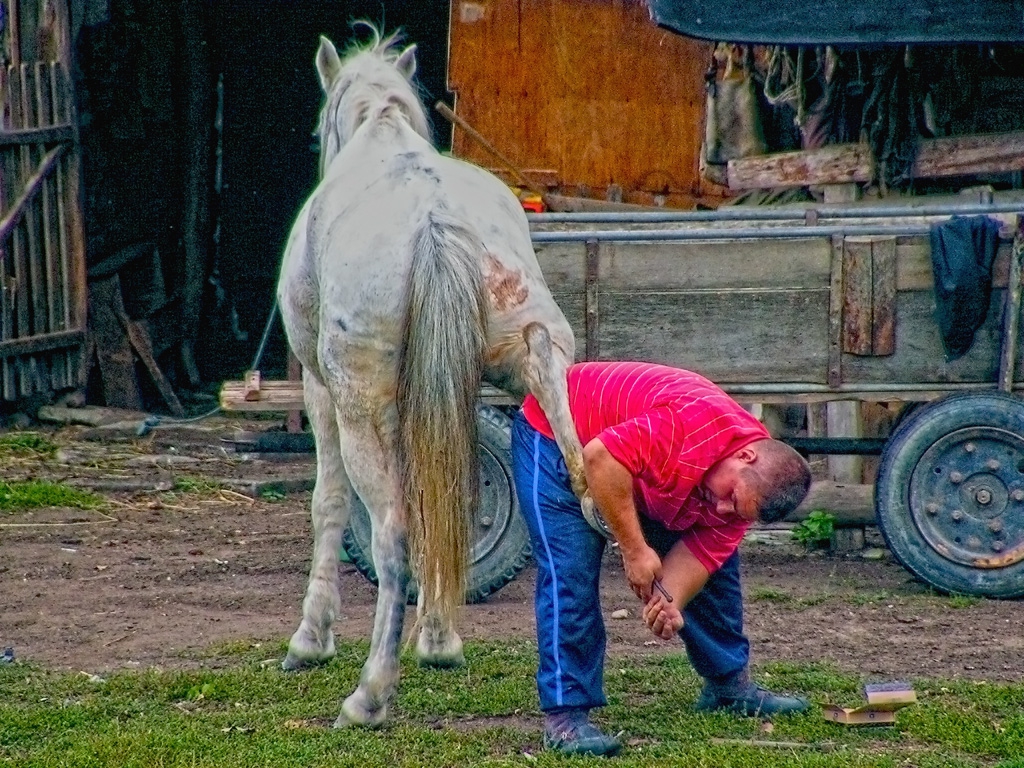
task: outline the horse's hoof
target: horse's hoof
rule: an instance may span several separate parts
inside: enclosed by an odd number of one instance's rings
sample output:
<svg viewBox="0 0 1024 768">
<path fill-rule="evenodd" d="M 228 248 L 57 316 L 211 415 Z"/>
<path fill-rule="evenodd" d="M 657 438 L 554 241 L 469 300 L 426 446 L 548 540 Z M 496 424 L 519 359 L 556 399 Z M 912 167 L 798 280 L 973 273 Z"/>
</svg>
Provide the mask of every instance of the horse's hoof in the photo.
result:
<svg viewBox="0 0 1024 768">
<path fill-rule="evenodd" d="M 283 671 L 289 672 L 312 668 L 325 664 L 330 658 L 303 658 L 289 652 L 281 664 Z"/>
<path fill-rule="evenodd" d="M 440 669 L 451 669 L 461 667 L 465 665 L 465 656 L 460 652 L 457 656 L 446 657 L 434 656 L 426 658 L 420 657 L 418 661 L 419 666 Z"/>
<path fill-rule="evenodd" d="M 364 698 L 358 690 L 344 700 L 341 711 L 333 725 L 334 728 L 346 728 L 356 726 L 368 728 L 378 728 L 387 720 L 387 704 L 374 708 L 368 707 L 363 703 Z"/>
<path fill-rule="evenodd" d="M 422 634 L 417 645 L 417 659 L 420 666 L 446 669 L 461 667 L 466 663 L 461 639 L 457 634 L 453 634 L 447 642 L 433 644 L 426 641 Z"/>
<path fill-rule="evenodd" d="M 327 662 L 336 654 L 333 633 L 327 631 L 325 643 L 318 642 L 316 633 L 306 629 L 303 623 L 291 638 L 286 657 L 282 663 L 283 671 L 293 671 L 318 666 Z"/>
</svg>

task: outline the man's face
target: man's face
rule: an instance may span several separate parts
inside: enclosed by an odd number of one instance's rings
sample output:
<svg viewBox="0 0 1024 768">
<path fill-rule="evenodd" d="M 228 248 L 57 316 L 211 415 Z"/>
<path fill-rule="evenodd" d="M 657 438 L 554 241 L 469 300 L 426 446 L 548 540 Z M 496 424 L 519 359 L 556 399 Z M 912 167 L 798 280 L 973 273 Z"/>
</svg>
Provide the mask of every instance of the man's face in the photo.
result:
<svg viewBox="0 0 1024 768">
<path fill-rule="evenodd" d="M 731 456 L 720 461 L 707 472 L 699 488 L 700 495 L 723 517 L 737 516 L 748 522 L 757 521 L 759 514 L 759 496 L 751 482 L 748 462 L 739 457 Z"/>
</svg>

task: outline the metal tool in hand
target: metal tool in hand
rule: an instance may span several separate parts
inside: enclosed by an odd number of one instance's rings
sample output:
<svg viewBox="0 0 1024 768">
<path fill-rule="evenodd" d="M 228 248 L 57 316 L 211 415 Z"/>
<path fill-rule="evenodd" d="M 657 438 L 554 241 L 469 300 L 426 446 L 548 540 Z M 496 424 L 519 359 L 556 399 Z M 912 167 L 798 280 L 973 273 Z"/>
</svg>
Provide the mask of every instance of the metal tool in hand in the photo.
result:
<svg viewBox="0 0 1024 768">
<path fill-rule="evenodd" d="M 661 593 L 667 601 L 667 602 L 672 603 L 674 598 L 665 590 L 659 579 L 654 579 L 652 583 L 652 587 Z"/>
</svg>

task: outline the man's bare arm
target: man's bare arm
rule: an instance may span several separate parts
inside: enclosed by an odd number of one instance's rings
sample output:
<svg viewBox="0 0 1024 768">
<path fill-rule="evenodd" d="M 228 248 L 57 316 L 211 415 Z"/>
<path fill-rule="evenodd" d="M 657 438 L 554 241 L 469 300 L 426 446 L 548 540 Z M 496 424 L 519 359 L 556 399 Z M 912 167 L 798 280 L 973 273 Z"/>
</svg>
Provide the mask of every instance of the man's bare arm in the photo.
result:
<svg viewBox="0 0 1024 768">
<path fill-rule="evenodd" d="M 703 588 L 709 577 L 709 573 L 705 567 L 692 553 L 682 540 L 678 540 L 663 560 L 662 586 L 672 598 L 671 603 L 663 595 L 655 592 L 643 608 L 643 619 L 653 633 L 664 640 L 668 640 L 683 627 L 684 619 L 682 613 L 689 601 Z"/>
<path fill-rule="evenodd" d="M 627 578 L 633 591 L 643 600 L 647 600 L 651 593 L 651 582 L 661 576 L 662 566 L 660 559 L 644 538 L 633 498 L 633 477 L 627 468 L 615 459 L 599 439 L 594 437 L 583 449 L 584 467 L 590 493 L 594 501 L 619 545 L 623 560 Z"/>
</svg>

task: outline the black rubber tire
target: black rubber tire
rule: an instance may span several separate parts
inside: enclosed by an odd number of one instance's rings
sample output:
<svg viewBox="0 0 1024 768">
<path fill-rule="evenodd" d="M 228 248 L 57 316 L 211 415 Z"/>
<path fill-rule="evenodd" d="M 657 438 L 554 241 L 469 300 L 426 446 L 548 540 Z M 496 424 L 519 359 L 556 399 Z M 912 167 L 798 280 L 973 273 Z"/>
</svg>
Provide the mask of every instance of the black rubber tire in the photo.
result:
<svg viewBox="0 0 1024 768">
<path fill-rule="evenodd" d="M 472 530 L 471 561 L 466 599 L 468 603 L 479 603 L 513 580 L 529 562 L 531 550 L 528 530 L 521 514 L 512 478 L 510 418 L 497 408 L 481 404 L 477 406 L 478 443 L 481 471 L 480 492 L 481 504 L 475 515 Z M 349 525 L 342 536 L 346 552 L 356 569 L 376 585 L 377 579 L 371 553 L 371 526 L 369 514 L 357 495 L 353 494 L 353 507 Z M 415 604 L 418 592 L 414 579 L 409 586 L 409 602 Z"/>
<path fill-rule="evenodd" d="M 906 418 L 893 433 L 883 453 L 876 486 L 875 507 L 879 528 L 896 559 L 916 576 L 942 592 L 1002 598 L 1024 597 L 1024 400 L 997 392 L 956 394 L 920 408 Z M 973 563 L 989 561 L 984 567 Z M 1008 563 L 999 566 L 991 560 Z"/>
</svg>

